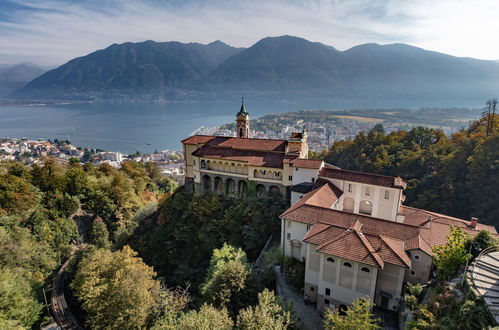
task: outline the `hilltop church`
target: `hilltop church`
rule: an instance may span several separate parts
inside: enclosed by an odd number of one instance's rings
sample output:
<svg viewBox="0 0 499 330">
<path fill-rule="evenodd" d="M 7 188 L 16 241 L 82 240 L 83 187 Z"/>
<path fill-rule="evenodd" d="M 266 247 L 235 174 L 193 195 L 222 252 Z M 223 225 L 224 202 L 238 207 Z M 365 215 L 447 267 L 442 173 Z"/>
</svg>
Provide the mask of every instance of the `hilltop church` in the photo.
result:
<svg viewBox="0 0 499 330">
<path fill-rule="evenodd" d="M 401 178 L 344 170 L 319 160 L 308 160 L 307 136 L 305 132 L 292 133 L 288 140 L 253 139 L 250 135 L 250 119 L 243 103 L 236 119 L 236 137 L 226 137 L 195 135 L 183 140 L 184 152 L 187 170 L 186 183 L 193 186 L 195 193 L 211 192 L 239 198 L 244 197 L 250 190 L 262 197 L 272 194 L 280 194 L 288 199 L 291 205 L 281 216 L 281 247 L 285 256 L 305 262 L 304 294 L 308 301 L 316 303 L 318 310 L 327 307 L 345 307 L 357 298 L 369 298 L 378 306 L 391 310 L 397 310 L 402 301 L 404 283 L 425 283 L 431 278 L 433 267 L 433 248 L 438 245 L 446 244 L 451 227 L 458 227 L 472 237 L 483 229 L 497 235 L 495 227 L 481 224 L 474 218 L 469 221 L 403 205 L 406 184 Z"/>
<path fill-rule="evenodd" d="M 183 140 L 184 157 L 186 165 L 186 183 L 194 189 L 195 193 L 211 192 L 233 197 L 245 197 L 250 191 L 260 197 L 276 194 L 291 199 L 291 186 L 304 182 L 314 183 L 317 173 L 324 165 L 323 161 L 315 160 L 308 160 L 308 152 L 307 135 L 304 131 L 292 133 L 289 139 L 285 140 L 271 139 L 259 139 L 251 138 L 250 123 L 250 118 L 243 101 L 240 109 L 236 116 L 236 131 L 237 137 L 223 137 L 217 136 L 195 135 Z"/>
</svg>

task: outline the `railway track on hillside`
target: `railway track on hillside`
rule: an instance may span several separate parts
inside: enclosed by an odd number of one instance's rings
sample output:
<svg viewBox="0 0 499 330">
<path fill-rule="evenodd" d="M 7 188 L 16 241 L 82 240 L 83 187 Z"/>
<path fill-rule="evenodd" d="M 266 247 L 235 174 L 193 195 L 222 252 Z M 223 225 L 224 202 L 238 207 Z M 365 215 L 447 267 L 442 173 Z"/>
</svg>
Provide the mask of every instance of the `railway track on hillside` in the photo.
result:
<svg viewBox="0 0 499 330">
<path fill-rule="evenodd" d="M 70 310 L 66 301 L 64 293 L 64 288 L 65 282 L 64 277 L 64 273 L 70 262 L 72 257 L 70 257 L 61 267 L 54 278 L 53 282 L 53 286 L 51 292 L 51 302 L 50 304 L 53 317 L 56 322 L 61 329 L 68 330 L 83 330 Z"/>
</svg>

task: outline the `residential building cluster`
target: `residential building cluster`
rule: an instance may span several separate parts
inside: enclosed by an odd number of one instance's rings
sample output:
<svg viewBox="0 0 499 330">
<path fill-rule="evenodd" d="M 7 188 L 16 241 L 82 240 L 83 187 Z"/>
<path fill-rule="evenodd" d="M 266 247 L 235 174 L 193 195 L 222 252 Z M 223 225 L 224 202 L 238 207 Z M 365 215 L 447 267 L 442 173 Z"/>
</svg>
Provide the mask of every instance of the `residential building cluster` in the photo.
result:
<svg viewBox="0 0 499 330">
<path fill-rule="evenodd" d="M 308 137 L 308 145 L 310 150 L 317 152 L 329 149 L 330 145 L 337 141 L 353 139 L 360 131 L 369 131 L 376 123 L 340 118 L 333 121 L 317 122 L 305 122 L 300 118 L 293 123 L 281 124 L 278 120 L 272 121 L 272 126 L 276 129 L 267 129 L 263 130 L 253 129 L 249 132 L 253 138 L 262 139 L 286 139 L 293 131 L 302 130 L 306 130 Z M 209 135 L 231 137 L 236 136 L 236 130 L 232 129 L 211 127 L 202 126 L 196 130 L 190 135 Z M 259 123 L 263 120 L 259 118 Z"/>
<path fill-rule="evenodd" d="M 107 163 L 114 167 L 120 167 L 123 162 L 131 160 L 139 162 L 156 162 L 164 175 L 172 178 L 176 181 L 182 184 L 184 183 L 185 169 L 182 152 L 170 150 L 157 151 L 153 153 L 128 155 L 120 152 L 103 151 L 92 149 L 84 149 L 73 145 L 68 141 L 51 140 L 18 138 L 0 138 L 0 161 L 17 160 L 30 164 L 40 163 L 42 157 L 52 157 L 63 163 L 67 162 L 72 158 L 79 158 L 81 163 L 85 163 L 90 162 L 96 165 Z"/>
</svg>

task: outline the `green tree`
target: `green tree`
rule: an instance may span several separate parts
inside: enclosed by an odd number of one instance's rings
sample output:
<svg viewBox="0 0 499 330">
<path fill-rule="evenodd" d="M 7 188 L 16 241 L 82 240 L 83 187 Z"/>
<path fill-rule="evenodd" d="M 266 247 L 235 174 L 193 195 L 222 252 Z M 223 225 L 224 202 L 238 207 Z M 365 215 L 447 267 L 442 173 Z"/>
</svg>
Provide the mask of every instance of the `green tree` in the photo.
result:
<svg viewBox="0 0 499 330">
<path fill-rule="evenodd" d="M 434 256 L 434 263 L 436 268 L 437 276 L 441 279 L 446 280 L 455 275 L 460 266 L 465 264 L 467 259 L 470 257 L 466 249 L 467 235 L 458 227 L 450 226 L 450 233 L 447 237 L 447 244 L 443 245 L 437 245 L 433 248 Z"/>
<path fill-rule="evenodd" d="M 188 288 L 184 289 L 183 288 L 169 289 L 162 285 L 159 296 L 153 309 L 152 322 L 151 329 L 176 329 L 177 327 L 183 311 L 191 299 L 188 293 Z"/>
<path fill-rule="evenodd" d="M 293 328 L 295 324 L 295 320 L 293 316 L 291 306 L 287 306 L 275 296 L 274 292 L 267 289 L 258 294 L 259 302 L 257 306 L 251 306 L 240 311 L 237 320 L 237 329 L 250 330 L 257 329 L 259 330 L 272 329 L 276 330 Z"/>
<path fill-rule="evenodd" d="M 233 327 L 233 322 L 228 313 L 226 309 L 219 309 L 207 304 L 203 304 L 198 312 L 194 310 L 187 313 L 180 319 L 177 329 L 188 330 L 210 330 L 214 329 L 221 330 L 231 330 Z"/>
<path fill-rule="evenodd" d="M 498 246 L 499 244 L 499 240 L 492 235 L 489 231 L 483 230 L 476 235 L 471 239 L 466 242 L 465 250 L 470 251 L 471 247 L 471 253 L 473 257 L 477 257 L 481 252 L 491 247 Z"/>
<path fill-rule="evenodd" d="M 249 266 L 246 261 L 246 256 L 243 250 L 224 243 L 223 248 L 214 250 L 206 278 L 200 289 L 200 291 L 206 301 L 211 303 L 219 307 L 228 307 L 230 302 L 233 307 L 236 303 L 233 299 L 237 293 L 245 288 L 246 280 L 250 272 Z"/>
<path fill-rule="evenodd" d="M 152 268 L 143 263 L 134 251 L 127 246 L 120 251 L 112 252 L 105 249 L 100 249 L 93 252 L 79 263 L 74 280 L 71 285 L 77 298 L 81 301 L 83 308 L 88 312 L 87 323 L 93 329 L 138 329 L 144 327 L 151 313 L 160 289 L 159 281 L 154 280 L 155 273 Z"/>
<path fill-rule="evenodd" d="M 107 227 L 105 223 L 101 218 L 97 216 L 94 220 L 92 228 L 90 235 L 90 242 L 95 245 L 99 248 L 110 249 L 111 245 L 109 238 L 109 233 Z"/>
<path fill-rule="evenodd" d="M 43 308 L 42 304 L 38 302 L 34 293 L 27 280 L 20 276 L 16 275 L 7 268 L 0 269 L 0 328 L 4 329 L 23 328 L 29 328 L 36 322 Z M 8 327 L 2 327 L 8 324 Z"/>
<path fill-rule="evenodd" d="M 347 309 L 344 316 L 340 315 L 338 309 L 335 309 L 333 313 L 328 309 L 326 309 L 324 324 L 323 325 L 325 329 L 338 330 L 369 329 L 382 329 L 378 324 L 378 320 L 373 318 L 372 309 L 374 305 L 370 300 L 357 299 L 353 301 L 353 305 L 348 308 Z"/>
</svg>

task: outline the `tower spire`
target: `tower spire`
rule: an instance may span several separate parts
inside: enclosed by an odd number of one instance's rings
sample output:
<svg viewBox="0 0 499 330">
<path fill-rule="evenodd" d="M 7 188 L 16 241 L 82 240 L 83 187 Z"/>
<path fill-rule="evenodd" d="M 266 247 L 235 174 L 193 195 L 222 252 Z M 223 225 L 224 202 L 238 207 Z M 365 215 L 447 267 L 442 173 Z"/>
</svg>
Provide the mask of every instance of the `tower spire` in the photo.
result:
<svg viewBox="0 0 499 330">
<path fill-rule="evenodd" d="M 237 137 L 242 138 L 249 138 L 250 136 L 249 121 L 250 121 L 248 112 L 246 111 L 244 103 L 244 97 L 242 97 L 241 102 L 241 107 L 239 111 L 236 115 L 236 133 Z"/>
</svg>

